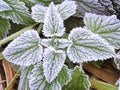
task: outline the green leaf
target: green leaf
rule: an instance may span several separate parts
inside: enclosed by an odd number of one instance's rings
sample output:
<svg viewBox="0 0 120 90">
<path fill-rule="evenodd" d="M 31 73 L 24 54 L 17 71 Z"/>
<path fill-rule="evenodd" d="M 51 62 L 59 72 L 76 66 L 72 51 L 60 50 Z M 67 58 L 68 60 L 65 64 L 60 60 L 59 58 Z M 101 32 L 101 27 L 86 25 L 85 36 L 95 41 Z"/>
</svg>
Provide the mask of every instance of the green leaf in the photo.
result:
<svg viewBox="0 0 120 90">
<path fill-rule="evenodd" d="M 8 20 L 0 17 L 0 39 L 1 39 L 7 35 L 8 33 L 9 28 L 10 30 L 10 24 Z"/>
<path fill-rule="evenodd" d="M 63 21 L 60 15 L 57 11 L 55 5 L 52 3 L 51 3 L 48 8 L 47 13 L 46 11 L 44 22 L 43 29 L 43 33 L 46 37 L 61 36 L 64 34 L 65 30 L 64 26 Z"/>
<path fill-rule="evenodd" d="M 11 6 L 10 8 L 9 5 L 5 2 L 2 0 L 0 0 L 0 11 L 1 11 L 11 10 Z"/>
<path fill-rule="evenodd" d="M 29 30 L 25 32 L 20 36 L 15 39 L 7 46 L 3 52 L 3 55 L 6 59 L 7 60 L 12 63 L 23 66 L 28 66 L 32 64 L 34 64 L 42 59 L 43 48 L 42 47 L 40 44 L 40 40 L 42 39 L 40 39 L 38 34 L 37 31 L 31 30 Z"/>
<path fill-rule="evenodd" d="M 41 4 L 46 5 L 47 3 L 47 5 L 52 1 L 54 0 L 28 0 L 31 2 L 35 4 Z"/>
<path fill-rule="evenodd" d="M 61 70 L 65 62 L 66 56 L 65 52 L 62 50 L 55 50 L 54 48 L 50 47 L 46 49 L 45 48 L 43 60 L 43 64 L 44 74 L 46 79 L 48 83 L 51 83 L 56 77 L 57 75 L 58 77 L 58 74 Z"/>
<path fill-rule="evenodd" d="M 97 14 L 86 13 L 84 18 L 84 22 L 86 26 L 86 28 L 91 30 L 93 32 L 100 35 L 101 37 L 105 39 L 112 45 L 116 48 L 120 48 L 120 19 L 119 21 L 115 15 L 109 16 L 95 15 Z"/>
<path fill-rule="evenodd" d="M 58 80 L 62 87 L 63 87 L 63 86 L 68 84 L 72 78 L 71 77 L 71 72 L 65 64 L 62 69 L 58 75 L 56 79 Z"/>
<path fill-rule="evenodd" d="M 11 9 L 11 10 L 4 11 L 0 12 L 0 16 L 4 18 L 12 20 L 14 23 L 21 24 L 29 24 L 33 23 L 33 20 L 32 20 L 30 15 L 28 9 L 23 2 L 21 2 L 18 0 L 5 0 L 5 1 L 9 6 Z"/>
<path fill-rule="evenodd" d="M 68 18 L 74 14 L 75 14 L 76 11 L 75 11 L 77 7 L 77 6 L 74 1 L 65 1 L 63 2 L 59 5 L 55 6 L 57 7 L 57 11 L 59 12 L 61 16 L 64 20 Z"/>
<path fill-rule="evenodd" d="M 43 69 L 42 65 L 39 64 L 35 65 L 33 71 L 32 69 L 32 73 L 29 75 L 28 79 L 29 77 L 29 84 L 30 90 L 63 90 L 61 89 L 63 85 L 65 85 L 70 81 L 71 77 L 71 76 L 70 72 L 67 66 L 63 66 L 63 67 L 59 74 L 57 78 L 50 83 L 47 82 L 44 76 Z"/>
<path fill-rule="evenodd" d="M 18 90 L 30 90 L 29 85 L 29 81 L 28 76 L 32 70 L 33 66 L 28 66 L 30 67 L 21 67 L 22 70 L 21 71 L 20 79 L 18 87 Z"/>
<path fill-rule="evenodd" d="M 37 22 L 44 22 L 45 12 L 46 14 L 47 7 L 45 7 L 41 5 L 36 5 L 32 7 L 32 11 L 31 15 L 32 13 L 32 18 Z"/>
<path fill-rule="evenodd" d="M 65 48 L 72 44 L 72 42 L 67 39 L 42 39 L 42 40 L 41 44 L 46 47 L 50 47 L 51 45 L 51 47 L 60 48 Z"/>
<path fill-rule="evenodd" d="M 68 83 L 69 84 L 62 89 L 64 90 L 90 90 L 90 83 L 88 79 L 88 76 L 84 74 L 84 73 L 79 67 L 75 67 L 75 68 L 72 74 L 72 80 Z"/>
<path fill-rule="evenodd" d="M 78 62 L 83 62 L 95 60 L 102 60 L 113 57 L 114 55 L 114 48 L 109 45 L 105 40 L 100 37 L 101 36 L 96 35 L 89 30 L 88 30 L 84 28 L 74 28 L 69 35 L 68 39 L 71 40 L 72 40 L 73 44 L 72 45 L 68 47 L 67 52 L 67 56 L 68 54 L 69 59 L 75 63 L 75 62 L 80 63 Z"/>
<path fill-rule="evenodd" d="M 20 0 L 20 1 L 25 3 L 25 6 L 29 8 L 30 11 L 31 9 L 31 7 L 35 4 L 32 3 L 28 0 Z"/>
</svg>

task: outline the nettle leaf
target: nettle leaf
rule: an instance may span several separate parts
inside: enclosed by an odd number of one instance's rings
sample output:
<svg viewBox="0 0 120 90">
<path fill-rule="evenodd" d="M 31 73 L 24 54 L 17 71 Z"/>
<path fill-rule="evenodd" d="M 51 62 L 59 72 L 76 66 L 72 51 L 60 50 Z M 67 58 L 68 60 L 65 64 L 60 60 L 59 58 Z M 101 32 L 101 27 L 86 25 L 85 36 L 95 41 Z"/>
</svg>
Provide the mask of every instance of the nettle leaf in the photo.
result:
<svg viewBox="0 0 120 90">
<path fill-rule="evenodd" d="M 32 11 L 31 15 L 32 13 L 32 18 L 37 22 L 44 22 L 45 12 L 46 14 L 47 7 L 45 7 L 41 5 L 36 5 L 32 7 Z"/>
<path fill-rule="evenodd" d="M 55 50 L 54 48 L 50 47 L 48 48 L 46 48 L 44 52 L 43 64 L 44 74 L 47 81 L 47 82 L 51 83 L 56 77 L 57 75 L 58 77 L 58 74 L 61 70 L 65 62 L 66 56 L 65 52 L 62 50 Z"/>
<path fill-rule="evenodd" d="M 36 65 L 35 65 L 33 70 L 32 71 L 32 72 L 29 76 L 29 84 L 30 90 L 61 90 L 62 86 L 67 84 L 70 80 L 71 79 L 71 75 L 69 70 L 67 66 L 63 66 L 63 67 L 58 76 L 55 80 L 50 83 L 47 82 L 44 76 L 43 69 L 42 65 L 38 65 L 40 64 Z"/>
<path fill-rule="evenodd" d="M 45 5 L 51 2 L 52 1 L 54 0 L 28 0 L 31 2 L 35 4 L 44 4 Z"/>
<path fill-rule="evenodd" d="M 32 3 L 28 0 L 18 0 L 24 2 L 26 7 L 28 7 L 30 10 L 31 8 L 34 4 Z"/>
<path fill-rule="evenodd" d="M 43 29 L 43 33 L 46 37 L 61 36 L 64 34 L 65 30 L 64 26 L 63 21 L 60 15 L 57 11 L 55 5 L 52 3 L 51 3 L 48 8 L 47 13 L 46 11 L 44 22 Z"/>
<path fill-rule="evenodd" d="M 67 39 L 42 39 L 42 40 L 41 44 L 46 47 L 51 47 L 49 46 L 53 47 L 60 48 L 65 48 L 72 44 L 72 42 Z"/>
<path fill-rule="evenodd" d="M 8 33 L 9 28 L 10 30 L 10 24 L 8 20 L 0 17 L 0 39 L 1 39 L 7 35 Z"/>
<path fill-rule="evenodd" d="M 0 11 L 1 11 L 11 10 L 11 6 L 10 8 L 9 5 L 5 2 L 2 0 L 0 0 Z"/>
<path fill-rule="evenodd" d="M 120 69 L 120 51 L 115 55 L 114 60 L 115 64 L 116 63 L 118 69 Z"/>
<path fill-rule="evenodd" d="M 75 14 L 76 11 L 75 10 L 77 6 L 74 1 L 64 1 L 64 2 L 56 6 L 55 7 L 57 11 L 64 20 L 68 18 L 72 15 Z M 37 22 L 42 22 L 43 23 L 44 22 L 45 14 L 47 9 L 48 8 L 42 5 L 36 5 L 32 7 L 32 18 Z"/>
<path fill-rule="evenodd" d="M 119 4 L 120 6 L 120 0 L 115 0 L 114 2 Z"/>
<path fill-rule="evenodd" d="M 88 61 L 97 60 L 101 60 L 113 57 L 114 55 L 114 51 L 113 47 L 110 46 L 105 40 L 100 37 L 101 36 L 96 35 L 89 30 L 88 30 L 84 28 L 74 28 L 69 35 L 68 39 L 71 40 L 72 40 L 73 44 L 72 45 L 68 47 L 67 52 L 67 54 L 71 61 L 75 62 L 73 63 L 78 62 L 78 63 L 81 62 Z"/>
<path fill-rule="evenodd" d="M 14 23 L 21 24 L 29 24 L 33 22 L 33 20 L 32 20 L 30 15 L 28 9 L 23 2 L 19 2 L 19 0 L 6 0 L 5 2 L 8 4 L 11 9 L 12 10 L 8 10 L 6 11 L 0 12 L 0 16 L 7 19 L 11 19 Z"/>
<path fill-rule="evenodd" d="M 56 79 L 58 80 L 62 87 L 63 87 L 63 86 L 68 84 L 72 78 L 71 77 L 71 72 L 65 64 L 62 69 L 58 75 Z"/>
<path fill-rule="evenodd" d="M 77 6 L 74 1 L 65 1 L 63 2 L 59 5 L 55 6 L 57 7 L 57 11 L 59 12 L 61 16 L 64 20 L 68 18 L 74 14 L 75 14 L 76 11 L 75 11 L 77 7 Z"/>
<path fill-rule="evenodd" d="M 91 85 L 90 84 L 88 76 L 84 74 L 83 70 L 81 70 L 78 66 L 76 67 L 75 68 L 72 74 L 72 80 L 68 83 L 69 84 L 62 89 L 64 90 L 89 90 Z"/>
<path fill-rule="evenodd" d="M 115 13 L 116 12 L 113 7 L 112 2 L 113 1 L 107 0 L 100 0 L 97 2 L 102 3 L 100 4 L 106 8 L 104 9 L 111 13 Z"/>
<path fill-rule="evenodd" d="M 120 48 L 120 19 L 119 21 L 115 15 L 109 16 L 95 15 L 97 14 L 86 13 L 84 18 L 84 22 L 87 28 L 91 30 L 93 32 L 98 34 L 105 39 L 112 45 L 116 47 L 114 48 Z"/>
<path fill-rule="evenodd" d="M 31 30 L 27 30 L 29 31 L 24 32 L 22 35 L 15 39 L 7 46 L 3 52 L 3 54 L 6 59 L 7 60 L 12 63 L 23 66 L 28 66 L 32 64 L 34 64 L 42 59 L 43 48 L 42 47 L 40 44 L 41 39 L 40 39 L 38 34 L 37 31 Z"/>
<path fill-rule="evenodd" d="M 77 4 L 77 11 L 75 15 L 75 16 L 79 17 L 83 17 L 85 14 L 85 12 L 92 13 L 101 14 L 102 15 L 106 14 L 105 8 L 103 5 L 102 7 L 100 3 L 98 3 L 98 0 L 75 0 Z"/>
<path fill-rule="evenodd" d="M 21 67 L 21 72 L 20 79 L 18 87 L 18 90 L 30 90 L 29 85 L 29 81 L 28 76 L 32 70 L 33 68 L 33 66 L 28 66 L 30 67 Z"/>
<path fill-rule="evenodd" d="M 48 6 L 51 2 L 58 3 L 60 3 L 65 0 L 28 0 L 31 2 L 35 4 L 40 4 Z"/>
</svg>

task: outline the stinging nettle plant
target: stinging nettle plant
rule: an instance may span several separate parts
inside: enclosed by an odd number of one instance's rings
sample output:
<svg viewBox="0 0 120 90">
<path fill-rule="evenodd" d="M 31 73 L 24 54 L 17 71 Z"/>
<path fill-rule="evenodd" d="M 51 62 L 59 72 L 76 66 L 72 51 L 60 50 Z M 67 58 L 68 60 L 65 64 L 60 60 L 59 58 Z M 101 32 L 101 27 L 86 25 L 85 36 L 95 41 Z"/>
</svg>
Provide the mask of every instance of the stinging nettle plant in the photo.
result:
<svg viewBox="0 0 120 90">
<path fill-rule="evenodd" d="M 22 66 L 21 67 L 21 72 L 20 81 L 19 85 L 18 90 L 72 90 L 76 90 L 80 89 L 85 90 L 89 90 L 90 86 L 89 78 L 88 77 L 84 72 L 82 68 L 82 63 L 95 60 L 95 61 L 100 60 L 105 60 L 109 58 L 111 58 L 115 56 L 115 49 L 116 49 L 120 48 L 120 22 L 116 17 L 115 15 L 110 16 L 98 15 L 89 13 L 85 13 L 84 20 L 85 25 L 86 26 L 82 27 L 73 28 L 67 38 L 63 37 L 66 35 L 64 24 L 63 22 L 68 18 L 74 14 L 75 14 L 77 6 L 76 5 L 74 1 L 65 1 L 60 4 L 56 5 L 55 5 L 52 1 L 48 7 L 47 7 L 40 5 L 39 4 L 32 7 L 32 17 L 35 21 L 39 23 L 43 23 L 43 27 L 41 35 L 42 34 L 43 34 L 45 38 L 40 37 L 38 32 L 35 30 L 28 30 L 12 41 L 5 49 L 2 54 L 4 55 L 5 59 L 14 64 Z M 68 67 L 66 64 L 66 60 L 68 60 L 69 58 L 69 62 L 78 63 L 80 64 L 73 69 Z M 9 6 L 6 6 L 6 9 L 10 9 Z M 115 60 L 117 64 L 118 63 L 116 58 Z"/>
</svg>

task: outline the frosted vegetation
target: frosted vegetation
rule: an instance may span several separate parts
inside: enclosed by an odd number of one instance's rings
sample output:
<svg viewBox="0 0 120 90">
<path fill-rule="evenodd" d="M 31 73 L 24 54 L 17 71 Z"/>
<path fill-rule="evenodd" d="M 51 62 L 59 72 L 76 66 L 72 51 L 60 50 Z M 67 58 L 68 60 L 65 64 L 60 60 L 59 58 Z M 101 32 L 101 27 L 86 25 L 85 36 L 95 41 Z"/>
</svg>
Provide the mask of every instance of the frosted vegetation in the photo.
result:
<svg viewBox="0 0 120 90">
<path fill-rule="evenodd" d="M 40 4 L 36 4 L 34 3 L 39 3 L 39 0 L 28 0 L 34 4 L 31 9 L 32 11 L 30 15 L 28 9 L 23 2 L 21 2 L 18 0 L 0 0 L 0 20 L 4 26 L 0 25 L 1 31 L 0 29 L 0 34 L 1 34 L 0 38 L 3 38 L 8 32 L 10 28 L 10 24 L 9 20 L 13 20 L 11 21 L 18 24 L 25 24 L 29 25 L 31 23 L 35 22 L 39 23 L 43 23 L 43 29 L 39 32 L 33 29 L 29 29 L 13 40 L 8 45 L 2 53 L 6 60 L 13 64 L 19 65 L 21 68 L 21 72 L 20 81 L 19 85 L 18 90 L 71 90 L 74 86 L 74 90 L 79 90 L 77 89 L 85 90 L 89 90 L 91 85 L 90 84 L 89 78 L 84 72 L 82 68 L 82 63 L 90 61 L 104 60 L 115 57 L 115 62 L 120 69 L 120 51 L 116 55 L 115 50 L 120 48 L 120 22 L 115 15 L 110 16 L 100 15 L 102 11 L 99 7 L 98 14 L 93 14 L 86 10 L 76 12 L 77 8 L 77 4 L 82 6 L 82 3 L 87 3 L 87 0 L 84 0 L 76 4 L 76 1 L 64 1 L 60 4 L 55 4 L 52 2 L 47 6 Z M 83 17 L 85 26 L 83 27 L 78 27 L 71 29 L 70 33 L 66 33 L 66 29 L 64 25 L 64 20 L 68 19 L 72 15 Z M 75 68 L 70 68 L 66 65 L 66 61 L 74 63 L 78 63 L 80 65 L 73 67 Z M 93 2 L 101 7 L 97 2 Z M 82 13 L 80 16 L 78 12 Z M 93 9 L 94 12 L 98 12 Z M 38 35 L 42 34 L 43 36 Z"/>
</svg>

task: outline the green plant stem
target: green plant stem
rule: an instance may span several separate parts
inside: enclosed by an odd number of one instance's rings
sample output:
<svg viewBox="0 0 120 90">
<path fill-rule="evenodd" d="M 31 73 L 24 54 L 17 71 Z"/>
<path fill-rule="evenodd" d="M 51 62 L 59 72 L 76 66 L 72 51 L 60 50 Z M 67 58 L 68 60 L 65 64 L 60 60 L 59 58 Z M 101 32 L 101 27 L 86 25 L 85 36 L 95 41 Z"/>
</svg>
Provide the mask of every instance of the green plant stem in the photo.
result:
<svg viewBox="0 0 120 90">
<path fill-rule="evenodd" d="M 98 80 L 90 79 L 91 85 L 91 87 L 97 90 L 118 90 L 118 88 L 117 87 L 110 84 L 99 81 Z"/>
<path fill-rule="evenodd" d="M 41 33 L 41 30 L 43 25 L 44 24 L 40 23 L 37 29 L 37 32 L 40 33 Z"/>
<path fill-rule="evenodd" d="M 0 53 L 0 60 L 4 59 L 3 58 L 3 56 L 1 52 Z"/>
<path fill-rule="evenodd" d="M 10 87 L 13 83 L 14 85 L 14 83 L 19 75 L 20 73 L 20 69 L 19 69 L 12 80 L 10 82 L 6 88 L 5 89 L 5 90 L 9 90 Z"/>
<path fill-rule="evenodd" d="M 29 26 L 24 28 L 24 29 L 21 30 L 11 35 L 0 41 L 0 46 L 12 40 L 17 37 L 25 31 L 31 29 L 36 25 L 39 23 L 35 23 L 35 24 Z"/>
</svg>

